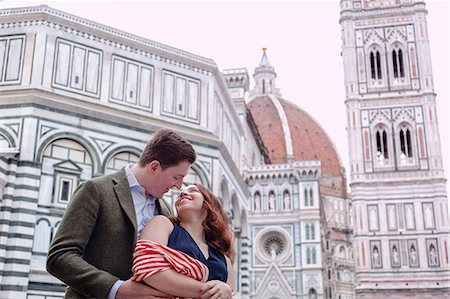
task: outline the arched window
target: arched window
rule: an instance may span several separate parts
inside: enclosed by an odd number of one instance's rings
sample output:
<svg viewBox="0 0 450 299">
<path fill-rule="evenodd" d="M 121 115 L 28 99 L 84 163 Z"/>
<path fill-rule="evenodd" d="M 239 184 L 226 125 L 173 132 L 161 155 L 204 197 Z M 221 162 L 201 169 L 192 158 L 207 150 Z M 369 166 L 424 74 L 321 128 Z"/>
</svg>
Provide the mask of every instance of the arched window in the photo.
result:
<svg viewBox="0 0 450 299">
<path fill-rule="evenodd" d="M 389 157 L 388 151 L 387 136 L 386 130 L 383 128 L 381 128 L 376 131 L 376 140 L 377 156 L 377 160 L 381 160 L 388 159 Z"/>
<path fill-rule="evenodd" d="M 396 50 L 395 48 L 393 51 L 392 49 L 392 57 L 393 67 L 394 77 L 397 78 L 401 77 L 402 79 L 404 76 L 403 57 L 402 50 L 400 49 Z"/>
<path fill-rule="evenodd" d="M 309 201 L 308 196 L 308 194 L 309 196 L 308 191 L 306 187 L 304 190 L 304 204 L 305 206 L 309 206 Z"/>
<path fill-rule="evenodd" d="M 40 189 L 43 197 L 39 199 L 48 204 L 53 204 L 57 206 L 64 207 L 69 203 L 72 193 L 78 185 L 80 183 L 92 177 L 94 168 L 93 160 L 87 148 L 78 141 L 67 138 L 61 138 L 54 141 L 47 145 L 43 151 L 42 164 L 42 169 L 53 169 L 52 173 L 44 173 L 42 179 Z M 52 192 L 47 192 L 47 190 L 52 190 Z"/>
<path fill-rule="evenodd" d="M 371 75 L 372 79 L 375 79 L 375 57 L 373 52 L 371 52 L 370 55 L 370 59 Z"/>
<path fill-rule="evenodd" d="M 308 299 L 316 299 L 317 297 L 317 293 L 315 289 L 313 288 L 311 288 L 308 293 Z"/>
<path fill-rule="evenodd" d="M 305 225 L 306 239 L 306 240 L 310 240 L 310 226 L 311 225 L 307 224 Z"/>
<path fill-rule="evenodd" d="M 313 198 L 314 200 L 313 194 L 313 190 L 311 187 L 309 190 L 309 205 L 312 206 L 314 205 Z"/>
<path fill-rule="evenodd" d="M 50 224 L 47 219 L 42 219 L 42 218 L 37 221 L 35 228 L 35 230 L 33 242 L 33 250 L 32 248 L 33 254 L 35 254 L 44 256 L 47 254 L 51 240 L 51 229 Z"/>
<path fill-rule="evenodd" d="M 311 224 L 310 229 L 310 235 L 312 240 L 316 239 L 315 238 L 315 225 L 313 224 Z"/>
<path fill-rule="evenodd" d="M 382 78 L 381 73 L 381 56 L 379 51 L 377 51 L 376 54 L 376 59 L 377 71 L 378 79 L 381 79 Z"/>
<path fill-rule="evenodd" d="M 400 143 L 401 154 L 401 158 L 412 157 L 412 151 L 411 138 L 411 134 L 409 128 L 401 128 L 399 133 Z"/>
<path fill-rule="evenodd" d="M 307 258 L 307 264 L 316 264 L 316 249 L 314 248 L 307 248 L 306 252 Z"/>
<path fill-rule="evenodd" d="M 370 54 L 370 61 L 371 75 L 372 79 L 380 79 L 382 78 L 381 73 L 381 56 L 379 51 L 377 50 L 372 50 L 372 51 Z"/>
</svg>

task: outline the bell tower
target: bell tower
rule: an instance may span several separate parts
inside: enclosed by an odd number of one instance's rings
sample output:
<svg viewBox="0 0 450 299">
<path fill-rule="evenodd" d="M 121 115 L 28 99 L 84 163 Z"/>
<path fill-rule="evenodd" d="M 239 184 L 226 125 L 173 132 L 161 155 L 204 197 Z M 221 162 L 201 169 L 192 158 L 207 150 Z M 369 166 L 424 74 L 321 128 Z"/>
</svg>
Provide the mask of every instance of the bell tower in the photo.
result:
<svg viewBox="0 0 450 299">
<path fill-rule="evenodd" d="M 405 298 L 413 295 L 423 298 L 435 297 L 442 298 L 450 296 L 449 240 L 449 223 L 446 188 L 436 110 L 436 95 L 434 88 L 426 17 L 427 13 L 424 1 L 412 0 L 340 0 L 340 23 L 342 30 L 342 55 L 344 64 L 350 168 L 350 179 L 354 216 L 354 244 L 356 264 L 356 296 L 362 298 Z"/>
</svg>

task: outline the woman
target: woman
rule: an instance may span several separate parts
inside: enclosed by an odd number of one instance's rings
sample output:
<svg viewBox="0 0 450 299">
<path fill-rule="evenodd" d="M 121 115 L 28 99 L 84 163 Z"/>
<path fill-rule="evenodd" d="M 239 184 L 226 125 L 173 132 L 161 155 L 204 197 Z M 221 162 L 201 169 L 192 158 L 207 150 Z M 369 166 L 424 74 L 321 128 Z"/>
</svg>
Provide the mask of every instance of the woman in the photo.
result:
<svg viewBox="0 0 450 299">
<path fill-rule="evenodd" d="M 142 281 L 159 290 L 174 296 L 196 298 L 231 298 L 232 292 L 232 231 L 228 224 L 228 219 L 219 200 L 208 190 L 200 184 L 193 184 L 183 189 L 175 203 L 178 217 L 170 220 L 164 216 L 156 216 L 144 228 L 135 250 L 133 269 L 135 273 L 133 280 Z M 179 256 L 179 251 L 185 253 L 191 257 Z M 169 286 L 175 283 L 179 286 L 176 290 Z M 179 264 L 182 264 L 182 270 L 176 268 Z M 169 260 L 171 267 L 167 266 Z M 178 258 L 183 259 L 181 263 Z M 172 261 L 175 255 L 175 262 Z M 186 268 L 184 262 L 188 264 Z"/>
</svg>

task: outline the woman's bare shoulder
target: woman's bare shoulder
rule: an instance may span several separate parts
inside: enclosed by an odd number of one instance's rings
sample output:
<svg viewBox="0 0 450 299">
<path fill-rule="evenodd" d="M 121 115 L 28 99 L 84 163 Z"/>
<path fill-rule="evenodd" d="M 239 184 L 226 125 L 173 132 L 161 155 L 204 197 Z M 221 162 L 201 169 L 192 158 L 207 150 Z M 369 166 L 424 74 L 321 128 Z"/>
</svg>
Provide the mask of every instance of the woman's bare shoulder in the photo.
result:
<svg viewBox="0 0 450 299">
<path fill-rule="evenodd" d="M 170 219 L 165 216 L 161 215 L 157 215 L 150 220 L 146 225 L 142 231 L 141 239 L 146 239 L 158 242 L 166 246 L 168 240 L 168 236 L 170 235 L 173 230 L 174 226 Z"/>
</svg>

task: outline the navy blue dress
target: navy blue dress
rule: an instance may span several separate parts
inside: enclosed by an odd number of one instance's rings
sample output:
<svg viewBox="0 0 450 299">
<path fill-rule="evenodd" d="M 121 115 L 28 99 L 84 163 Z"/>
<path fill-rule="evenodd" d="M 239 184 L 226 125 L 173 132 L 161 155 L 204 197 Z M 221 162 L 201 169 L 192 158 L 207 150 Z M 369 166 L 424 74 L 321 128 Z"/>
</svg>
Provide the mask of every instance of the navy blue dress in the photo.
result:
<svg viewBox="0 0 450 299">
<path fill-rule="evenodd" d="M 209 271 L 208 281 L 213 280 L 219 280 L 225 282 L 227 281 L 228 274 L 227 269 L 227 264 L 224 255 L 219 252 L 215 249 L 209 246 L 208 252 L 210 257 L 207 260 L 200 249 L 197 244 L 190 235 L 184 228 L 179 226 L 178 224 L 174 223 L 174 228 L 172 232 L 169 237 L 168 244 L 169 247 L 183 252 L 205 264 L 208 267 Z"/>
</svg>

